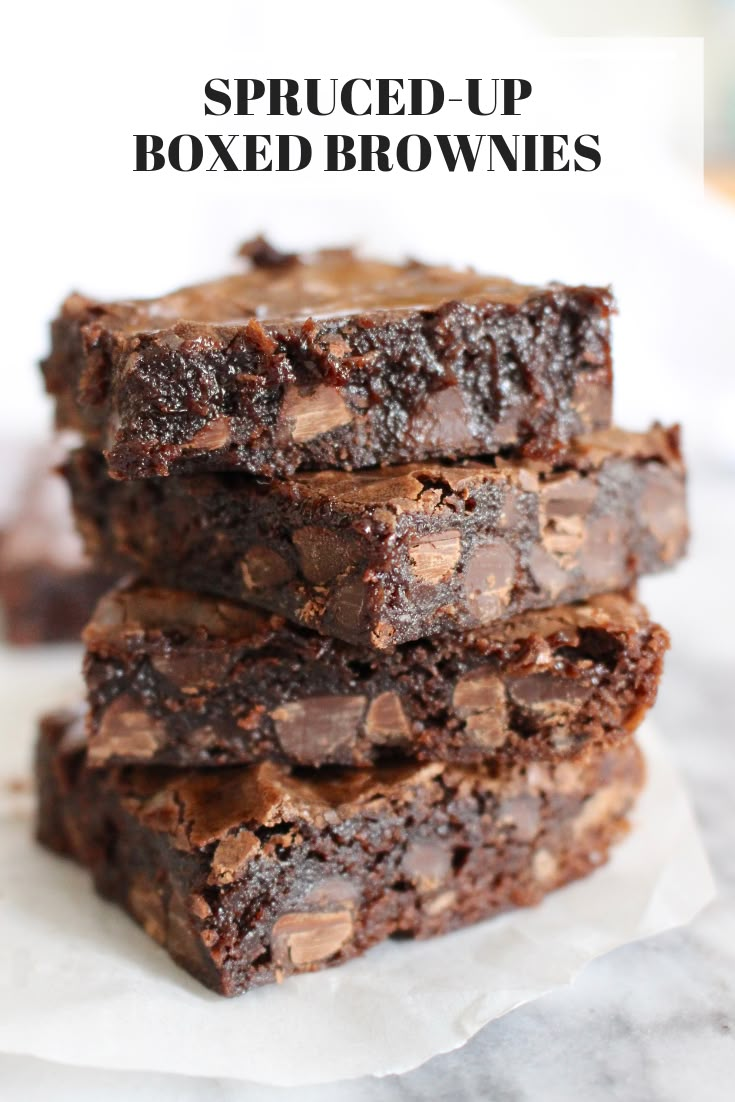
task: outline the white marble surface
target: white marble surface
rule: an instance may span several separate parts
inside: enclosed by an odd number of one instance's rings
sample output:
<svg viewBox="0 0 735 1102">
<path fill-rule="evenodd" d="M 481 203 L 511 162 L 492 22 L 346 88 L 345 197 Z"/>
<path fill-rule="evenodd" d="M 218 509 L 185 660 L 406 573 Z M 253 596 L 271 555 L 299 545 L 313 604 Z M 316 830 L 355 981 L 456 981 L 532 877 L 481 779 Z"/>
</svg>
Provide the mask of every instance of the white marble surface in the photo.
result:
<svg viewBox="0 0 735 1102">
<path fill-rule="evenodd" d="M 724 503 L 735 504 L 735 471 L 695 461 L 692 480 L 693 544 L 691 559 L 672 575 L 645 582 L 644 595 L 656 616 L 671 630 L 673 645 L 656 711 L 657 725 L 667 736 L 686 779 L 705 836 L 719 886 L 719 897 L 690 927 L 621 949 L 588 967 L 572 985 L 489 1025 L 460 1051 L 433 1060 L 408 1075 L 297 1091 L 266 1089 L 229 1081 L 197 1080 L 157 1075 L 72 1069 L 19 1057 L 0 1058 L 0 1094 L 10 1099 L 70 1099 L 203 1100 L 314 1100 L 347 1099 L 394 1102 L 410 1099 L 492 1099 L 497 1102 L 544 1098 L 545 1102 L 593 1102 L 618 1098 L 627 1102 L 721 1102 L 732 1097 L 735 1063 L 735 808 L 735 744 L 732 727 L 735 647 L 726 630 L 735 613 L 735 594 L 723 586 L 723 571 L 732 557 L 732 518 Z"/>
</svg>

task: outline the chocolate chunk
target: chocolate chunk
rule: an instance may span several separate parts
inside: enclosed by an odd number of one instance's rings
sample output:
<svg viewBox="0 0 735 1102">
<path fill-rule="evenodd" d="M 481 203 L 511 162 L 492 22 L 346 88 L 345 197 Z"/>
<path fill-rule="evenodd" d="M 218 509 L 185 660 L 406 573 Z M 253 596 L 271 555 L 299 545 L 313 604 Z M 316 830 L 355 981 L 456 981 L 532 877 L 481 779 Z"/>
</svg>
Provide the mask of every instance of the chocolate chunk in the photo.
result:
<svg viewBox="0 0 735 1102">
<path fill-rule="evenodd" d="M 359 634 L 359 629 L 362 618 L 366 600 L 366 585 L 361 579 L 353 578 L 339 585 L 335 590 L 330 602 L 330 618 L 335 624 L 342 628 L 345 635 Z"/>
<path fill-rule="evenodd" d="M 552 712 L 562 717 L 565 713 L 577 711 L 594 690 L 594 685 L 549 673 L 540 673 L 518 678 L 509 679 L 507 686 L 508 695 L 515 704 L 526 709 Z"/>
<path fill-rule="evenodd" d="M 451 852 L 447 847 L 435 842 L 415 841 L 407 847 L 403 861 L 403 868 L 406 874 L 422 893 L 435 890 L 449 878 L 451 871 Z"/>
<path fill-rule="evenodd" d="M 293 533 L 292 540 L 298 552 L 301 571 L 308 581 L 320 585 L 324 585 L 349 569 L 354 560 L 355 553 L 354 540 L 350 540 L 349 536 L 326 528 L 312 525 L 299 529 Z"/>
<path fill-rule="evenodd" d="M 613 590 L 625 584 L 629 576 L 626 551 L 619 525 L 613 516 L 601 516 L 589 521 L 587 526 L 580 555 L 581 565 L 592 585 L 601 590 Z M 679 534 L 679 547 L 681 547 L 681 528 Z"/>
<path fill-rule="evenodd" d="M 484 667 L 480 666 L 461 677 L 457 682 L 452 698 L 454 707 L 458 715 L 464 718 L 474 713 L 489 710 L 504 711 L 505 691 L 502 680 L 495 671 L 495 667 Z"/>
<path fill-rule="evenodd" d="M 409 552 L 413 574 L 418 581 L 434 584 L 447 580 L 453 572 L 459 560 L 461 552 L 461 538 L 459 530 L 449 530 L 417 540 L 410 545 Z"/>
<path fill-rule="evenodd" d="M 279 586 L 290 580 L 293 576 L 294 572 L 284 558 L 276 552 L 269 548 L 261 546 L 256 546 L 249 549 L 241 563 L 242 578 L 246 589 L 255 591 Z"/>
<path fill-rule="evenodd" d="M 354 933 L 352 915 L 348 910 L 322 913 L 314 912 L 287 914 L 280 917 L 274 925 L 271 937 L 271 952 L 275 964 L 289 964 L 298 967 L 322 962 L 333 956 L 351 940 Z"/>
<path fill-rule="evenodd" d="M 365 714 L 366 696 L 315 696 L 280 705 L 271 712 L 281 746 L 288 757 L 299 763 L 308 764 L 316 759 L 326 762 L 340 759 L 340 753 L 349 753 L 357 738 L 358 730 Z"/>
<path fill-rule="evenodd" d="M 302 394 L 293 389 L 287 389 L 283 402 L 282 415 L 284 419 L 290 426 L 290 435 L 295 444 L 303 443 L 325 434 L 336 428 L 349 424 L 354 417 L 339 392 L 323 385 L 310 394 Z"/>
<path fill-rule="evenodd" d="M 358 890 L 356 885 L 348 880 L 338 877 L 326 877 L 319 880 L 305 892 L 303 902 L 316 910 L 333 911 L 347 908 L 354 911 L 358 901 Z"/>
<path fill-rule="evenodd" d="M 431 392 L 423 399 L 410 420 L 410 428 L 415 437 L 423 442 L 425 450 L 430 450 L 432 440 L 442 439 L 446 456 L 459 455 L 471 455 L 476 452 L 476 448 L 470 412 L 467 408 L 462 390 L 456 385 Z M 502 426 L 499 421 L 496 430 L 496 437 Z"/>
<path fill-rule="evenodd" d="M 542 546 L 532 548 L 529 558 L 529 570 L 532 577 L 544 599 L 551 603 L 557 599 L 567 586 L 569 581 L 569 572 L 560 565 L 557 558 Z"/>
<path fill-rule="evenodd" d="M 90 743 L 89 751 L 90 759 L 99 764 L 111 757 L 132 757 L 135 761 L 153 757 L 167 737 L 163 724 L 155 722 L 144 710 L 137 708 L 133 697 L 120 694 L 105 710 L 100 721 L 97 738 L 93 737 Z"/>
<path fill-rule="evenodd" d="M 154 656 L 151 659 L 152 666 L 165 680 L 169 681 L 183 693 L 196 694 L 222 682 L 229 672 L 229 661 L 226 654 L 218 653 L 186 655 L 174 651 Z"/>
<path fill-rule="evenodd" d="M 464 721 L 465 730 L 471 743 L 488 751 L 502 745 L 508 737 L 508 720 L 504 685 L 500 677 L 490 669 L 479 667 L 460 678 L 455 687 L 452 699 L 456 712 Z"/>
<path fill-rule="evenodd" d="M 181 446 L 186 450 L 216 451 L 225 447 L 230 443 L 232 436 L 229 418 L 223 416 L 214 419 L 206 424 L 186 442 Z"/>
<path fill-rule="evenodd" d="M 596 495 L 595 483 L 587 479 L 580 479 L 572 471 L 546 484 L 541 491 L 539 501 L 542 546 L 556 561 L 563 570 L 570 570 L 575 564 L 587 531 L 587 517 L 593 507 Z"/>
<path fill-rule="evenodd" d="M 509 604 L 515 576 L 516 565 L 514 553 L 505 543 L 495 542 L 479 546 L 472 554 L 465 569 L 465 586 L 467 603 L 470 612 L 477 622 L 486 623 L 502 616 L 504 608 Z"/>
<path fill-rule="evenodd" d="M 393 745 L 409 739 L 411 732 L 410 726 L 402 705 L 400 696 L 395 692 L 390 691 L 379 693 L 370 704 L 365 722 L 365 731 L 371 742 L 377 745 Z"/>
</svg>

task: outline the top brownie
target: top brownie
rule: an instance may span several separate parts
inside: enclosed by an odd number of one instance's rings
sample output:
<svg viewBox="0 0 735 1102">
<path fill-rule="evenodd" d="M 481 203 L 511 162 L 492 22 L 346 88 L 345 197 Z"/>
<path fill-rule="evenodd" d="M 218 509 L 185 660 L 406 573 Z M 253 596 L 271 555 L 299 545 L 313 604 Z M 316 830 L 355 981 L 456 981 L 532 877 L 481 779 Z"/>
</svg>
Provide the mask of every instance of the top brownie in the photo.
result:
<svg viewBox="0 0 735 1102">
<path fill-rule="evenodd" d="M 504 279 L 414 263 L 400 266 L 357 257 L 349 250 L 328 250 L 304 257 L 280 254 L 260 240 L 244 248 L 246 271 L 151 300 L 103 303 L 72 294 L 52 326 L 52 351 L 43 366 L 47 389 L 57 400 L 57 424 L 82 431 L 88 444 L 105 452 L 110 475 L 122 479 L 233 469 L 270 477 L 288 475 L 299 469 L 341 469 L 498 453 L 548 459 L 558 456 L 572 437 L 611 424 L 610 292 L 602 287 L 522 286 Z"/>
</svg>

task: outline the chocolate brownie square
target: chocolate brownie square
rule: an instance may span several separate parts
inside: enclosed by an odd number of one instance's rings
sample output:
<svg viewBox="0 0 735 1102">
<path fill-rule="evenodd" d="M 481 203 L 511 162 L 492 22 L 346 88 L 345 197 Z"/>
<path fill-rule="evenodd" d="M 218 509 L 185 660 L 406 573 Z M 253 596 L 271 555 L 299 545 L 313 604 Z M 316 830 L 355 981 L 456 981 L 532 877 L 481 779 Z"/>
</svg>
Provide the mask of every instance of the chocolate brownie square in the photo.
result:
<svg viewBox="0 0 735 1102">
<path fill-rule="evenodd" d="M 102 599 L 84 634 L 90 765 L 137 764 L 206 767 L 274 760 L 304 766 L 345 765 L 364 766 L 391 758 L 465 762 L 487 759 L 557 761 L 574 756 L 586 745 L 606 746 L 625 740 L 654 701 L 668 637 L 635 600 L 623 594 L 607 595 L 569 606 L 527 613 L 463 635 L 435 636 L 381 653 L 318 635 L 271 614 L 223 600 L 136 583 L 113 590 Z"/>
<path fill-rule="evenodd" d="M 54 715 L 44 720 L 38 747 L 39 839 L 50 849 L 70 856 L 90 870 L 99 893 L 124 907 L 177 963 L 214 990 L 228 996 L 297 973 L 339 965 L 391 937 L 426 938 L 510 909 L 538 903 L 548 892 L 595 869 L 606 860 L 610 846 L 626 830 L 626 818 L 643 780 L 643 761 L 633 740 L 556 765 L 530 764 L 465 766 L 432 763 L 295 773 L 273 763 L 216 770 L 170 770 L 134 767 L 91 770 L 86 761 L 80 716 Z"/>
<path fill-rule="evenodd" d="M 501 459 L 457 464 L 438 462 L 354 472 L 311 472 L 267 483 L 239 474 L 184 476 L 121 482 L 110 479 L 98 454 L 84 449 L 73 454 L 67 468 L 77 519 L 91 555 L 101 566 L 124 559 L 151 583 L 250 602 L 327 635 L 382 650 L 427 636 L 472 630 L 535 608 L 550 607 L 629 587 L 639 575 L 668 568 L 683 555 L 687 540 L 685 477 L 677 430 L 655 427 L 643 434 L 609 430 L 576 439 L 563 465 Z"/>
<path fill-rule="evenodd" d="M 609 322 L 614 303 L 608 289 L 580 286 L 525 287 L 505 279 L 415 263 L 399 265 L 359 258 L 347 250 L 329 250 L 303 257 L 280 255 L 262 244 L 250 250 L 245 272 L 146 301 L 104 303 L 72 294 L 52 327 L 52 351 L 43 366 L 47 389 L 57 400 L 57 424 L 82 431 L 91 446 L 104 452 L 113 477 L 130 478 L 233 469 L 267 477 L 285 477 L 299 469 L 348 469 L 499 452 L 547 458 L 559 454 L 574 435 L 610 425 L 612 382 Z"/>
</svg>

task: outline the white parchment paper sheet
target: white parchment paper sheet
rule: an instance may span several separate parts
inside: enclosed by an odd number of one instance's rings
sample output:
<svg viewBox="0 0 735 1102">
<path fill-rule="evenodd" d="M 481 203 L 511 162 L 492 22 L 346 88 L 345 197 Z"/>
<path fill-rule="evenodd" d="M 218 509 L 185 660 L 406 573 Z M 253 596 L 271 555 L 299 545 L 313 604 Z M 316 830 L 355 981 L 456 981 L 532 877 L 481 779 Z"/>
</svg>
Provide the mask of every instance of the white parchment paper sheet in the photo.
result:
<svg viewBox="0 0 735 1102">
<path fill-rule="evenodd" d="M 188 977 L 120 911 L 95 897 L 85 872 L 44 852 L 31 841 L 32 796 L 13 781 L 26 775 L 36 713 L 43 708 L 74 696 L 79 655 L 70 650 L 62 652 L 0 653 L 3 727 L 0 761 L 0 1051 L 27 1054 L 70 1064 L 227 1077 L 280 1085 L 296 1085 L 407 1071 L 437 1054 L 460 1046 L 488 1021 L 569 981 L 591 959 L 627 942 L 688 922 L 714 895 L 712 877 L 685 794 L 661 740 L 649 727 L 642 740 L 648 758 L 649 782 L 635 815 L 635 828 L 604 869 L 548 898 L 540 907 L 511 914 L 431 942 L 387 944 L 342 968 L 301 977 L 228 1001 L 210 993 Z"/>
</svg>

